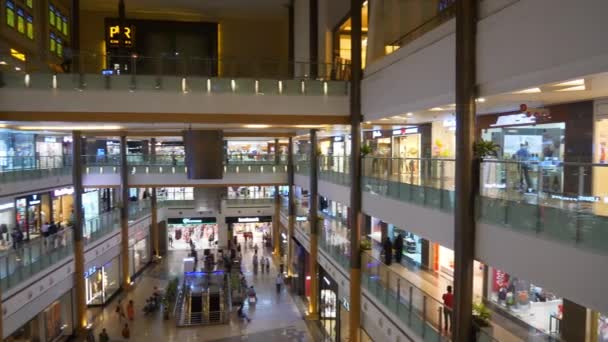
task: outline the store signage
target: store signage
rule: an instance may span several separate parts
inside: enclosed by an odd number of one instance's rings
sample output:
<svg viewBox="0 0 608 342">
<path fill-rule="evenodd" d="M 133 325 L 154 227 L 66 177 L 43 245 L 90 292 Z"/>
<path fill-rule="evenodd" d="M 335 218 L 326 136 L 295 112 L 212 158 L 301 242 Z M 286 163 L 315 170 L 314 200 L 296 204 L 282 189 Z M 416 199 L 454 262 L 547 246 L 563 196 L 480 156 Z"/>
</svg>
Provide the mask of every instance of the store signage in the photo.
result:
<svg viewBox="0 0 608 342">
<path fill-rule="evenodd" d="M 415 134 L 419 132 L 418 127 L 405 127 L 407 128 L 396 129 L 398 130 L 393 130 L 393 135 L 398 135 L 396 136 L 410 134 Z"/>
<path fill-rule="evenodd" d="M 297 216 L 296 219 L 297 222 L 304 222 L 308 220 L 307 216 Z"/>
<path fill-rule="evenodd" d="M 600 197 L 590 196 L 578 196 L 576 197 L 557 194 L 551 194 L 550 197 L 551 199 L 555 199 L 563 201 L 576 202 L 586 202 L 593 203 L 600 202 Z"/>
<path fill-rule="evenodd" d="M 87 278 L 91 276 L 97 272 L 98 268 L 99 267 L 93 266 L 86 270 L 85 269 L 84 276 L 86 278 Z"/>
<path fill-rule="evenodd" d="M 268 222 L 272 222 L 272 216 L 259 216 L 257 217 L 226 217 L 226 223 L 251 223 Z"/>
<path fill-rule="evenodd" d="M 54 137 L 45 137 L 44 140 L 45 143 L 56 143 L 56 138 Z"/>
<path fill-rule="evenodd" d="M 506 189 L 506 184 L 492 183 L 485 183 L 484 186 L 484 188 L 491 189 Z"/>
<path fill-rule="evenodd" d="M 327 285 L 331 285 L 331 282 L 328 278 L 324 277 L 323 278 L 323 279 Z"/>
<path fill-rule="evenodd" d="M 106 31 L 107 43 L 109 47 L 122 47 L 120 46 L 128 47 L 132 47 L 135 36 L 135 26 L 124 26 L 121 33 L 120 25 L 116 24 L 114 25 L 106 25 Z M 124 39 L 122 38 L 124 33 Z"/>
<path fill-rule="evenodd" d="M 382 137 L 382 131 L 376 130 L 372 132 L 372 138 L 375 138 Z"/>
<path fill-rule="evenodd" d="M 40 204 L 41 202 L 39 195 L 31 195 L 28 199 L 28 203 L 29 205 L 33 205 Z"/>
<path fill-rule="evenodd" d="M 492 279 L 493 277 L 493 282 L 492 286 L 494 292 L 498 292 L 501 288 L 505 287 L 506 288 L 508 286 L 510 275 L 498 269 L 494 268 L 493 269 L 493 274 Z"/>
<path fill-rule="evenodd" d="M 74 192 L 74 188 L 72 187 L 68 187 L 70 188 L 66 188 L 55 190 L 54 189 L 53 195 L 54 197 L 58 197 L 66 195 L 72 195 Z"/>
<path fill-rule="evenodd" d="M 342 142 L 344 139 L 344 137 L 340 136 L 336 136 L 338 137 L 334 137 L 333 140 L 335 142 Z"/>
<path fill-rule="evenodd" d="M 69 143 L 73 142 L 73 138 L 70 136 L 64 136 L 63 138 L 63 142 L 65 143 Z"/>
<path fill-rule="evenodd" d="M 15 207 L 15 204 L 13 202 L 9 202 L 11 203 L 0 204 L 0 211 L 10 209 Z"/>
<path fill-rule="evenodd" d="M 350 311 L 350 304 L 347 298 L 345 297 L 344 296 L 341 300 L 343 308 L 347 311 Z"/>
<path fill-rule="evenodd" d="M 455 127 L 456 125 L 456 120 L 454 119 L 446 119 L 444 120 L 443 121 L 443 127 Z"/>
<path fill-rule="evenodd" d="M 170 224 L 211 224 L 216 223 L 216 218 L 214 217 L 197 217 L 193 218 L 169 218 L 167 223 Z"/>
</svg>

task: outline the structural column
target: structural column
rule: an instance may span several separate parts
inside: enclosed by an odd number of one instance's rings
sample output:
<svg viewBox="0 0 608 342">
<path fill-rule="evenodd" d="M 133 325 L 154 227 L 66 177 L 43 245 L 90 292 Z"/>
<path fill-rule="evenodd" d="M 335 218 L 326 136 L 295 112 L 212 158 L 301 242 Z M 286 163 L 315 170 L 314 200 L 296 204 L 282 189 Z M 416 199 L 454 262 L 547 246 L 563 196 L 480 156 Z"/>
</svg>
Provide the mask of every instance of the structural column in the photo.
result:
<svg viewBox="0 0 608 342">
<path fill-rule="evenodd" d="M 360 247 L 362 214 L 361 213 L 361 124 L 362 120 L 361 107 L 361 94 L 360 87 L 362 74 L 361 45 L 362 31 L 361 0 L 351 0 L 351 6 L 350 10 L 351 20 L 351 85 L 350 104 L 351 134 L 351 157 L 350 172 L 351 176 L 350 211 L 349 219 L 351 254 L 350 287 L 349 335 L 351 342 L 360 342 L 361 306 L 361 266 Z"/>
<path fill-rule="evenodd" d="M 81 155 L 82 157 L 82 135 L 80 131 L 73 131 L 72 136 L 72 148 L 73 162 L 72 173 L 74 192 L 73 196 L 74 200 L 74 216 L 73 229 L 74 251 L 74 272 L 76 299 L 75 301 L 76 307 L 76 329 L 77 333 L 83 333 L 88 323 L 86 315 L 86 296 L 84 272 L 85 266 L 83 232 L 83 220 L 84 216 L 82 198 L 83 191 Z"/>
<path fill-rule="evenodd" d="M 454 300 L 452 334 L 454 341 L 470 341 L 473 331 L 472 322 L 473 276 L 475 240 L 475 216 L 474 207 L 476 190 L 479 179 L 473 149 L 476 134 L 475 127 L 476 69 L 476 44 L 477 0 L 459 0 L 456 4 L 456 85 L 456 171 L 455 188 L 456 192 L 454 217 L 455 221 L 454 247 L 455 251 L 454 292 Z"/>
<path fill-rule="evenodd" d="M 121 281 L 123 289 L 126 290 L 130 287 L 131 278 L 130 280 L 129 259 L 129 226 L 128 217 L 129 195 L 128 174 L 127 153 L 127 142 L 126 136 L 120 136 L 120 162 L 121 196 L 121 200 L 122 204 L 121 209 L 121 254 L 122 274 Z"/>
<path fill-rule="evenodd" d="M 318 319 L 319 284 L 318 269 L 318 228 L 319 223 L 318 216 L 318 158 L 316 152 L 318 148 L 317 134 L 317 130 L 311 128 L 310 133 L 310 184 L 309 189 L 310 191 L 309 206 L 310 240 L 310 262 L 309 260 L 311 282 L 310 287 L 311 292 L 309 304 L 309 319 Z"/>
<path fill-rule="evenodd" d="M 291 137 L 289 138 L 287 159 L 288 171 L 288 189 L 289 187 L 288 197 L 288 263 L 287 267 L 290 278 L 295 272 L 293 268 L 293 260 L 295 244 L 293 237 L 294 233 L 296 216 L 295 197 L 294 171 L 293 150 L 293 141 Z"/>
<path fill-rule="evenodd" d="M 158 221 L 158 213 L 157 192 L 157 188 L 153 187 L 152 189 L 150 202 L 151 206 L 151 217 L 152 221 L 151 226 L 151 235 L 153 243 L 154 255 L 156 258 L 160 257 L 160 241 Z M 156 163 L 156 138 L 151 138 L 149 146 L 150 159 L 150 164 L 153 165 Z"/>
<path fill-rule="evenodd" d="M 281 215 L 280 211 L 281 201 L 279 191 L 279 187 L 275 185 L 274 190 L 274 210 L 272 238 L 273 244 L 273 254 L 276 256 L 280 256 L 280 221 Z"/>
<path fill-rule="evenodd" d="M 310 67 L 310 78 L 315 80 L 318 76 L 318 56 L 319 44 L 318 33 L 319 19 L 318 0 L 309 0 L 309 39 Z"/>
</svg>

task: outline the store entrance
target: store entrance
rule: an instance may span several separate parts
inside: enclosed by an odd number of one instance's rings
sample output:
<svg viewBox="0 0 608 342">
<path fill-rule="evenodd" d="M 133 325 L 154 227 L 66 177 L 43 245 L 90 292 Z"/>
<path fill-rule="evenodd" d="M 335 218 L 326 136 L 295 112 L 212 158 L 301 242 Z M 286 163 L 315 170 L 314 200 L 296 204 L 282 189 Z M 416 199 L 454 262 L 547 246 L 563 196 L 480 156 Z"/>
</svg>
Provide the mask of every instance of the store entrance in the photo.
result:
<svg viewBox="0 0 608 342">
<path fill-rule="evenodd" d="M 319 282 L 320 294 L 319 306 L 320 316 L 320 321 L 328 340 L 333 341 L 340 341 L 339 331 L 340 323 L 338 312 L 338 285 L 329 275 L 324 269 L 320 268 L 320 278 Z"/>
<path fill-rule="evenodd" d="M 194 249 L 200 249 L 217 248 L 218 237 L 218 226 L 215 217 L 210 218 L 169 218 L 167 226 L 168 246 L 168 250 L 186 250 L 188 251 L 192 249 L 191 244 L 194 244 Z"/>
<path fill-rule="evenodd" d="M 420 158 L 421 138 L 420 134 L 416 133 L 393 137 L 393 158 L 400 158 L 394 161 L 392 166 L 393 170 L 393 174 L 404 175 L 410 176 L 414 179 L 418 179 L 420 172 L 420 163 L 418 158 Z"/>
<path fill-rule="evenodd" d="M 252 217 L 226 217 L 226 223 L 229 224 L 234 236 L 245 241 L 252 246 L 254 245 L 270 247 L 272 242 L 272 216 L 256 216 Z"/>
</svg>

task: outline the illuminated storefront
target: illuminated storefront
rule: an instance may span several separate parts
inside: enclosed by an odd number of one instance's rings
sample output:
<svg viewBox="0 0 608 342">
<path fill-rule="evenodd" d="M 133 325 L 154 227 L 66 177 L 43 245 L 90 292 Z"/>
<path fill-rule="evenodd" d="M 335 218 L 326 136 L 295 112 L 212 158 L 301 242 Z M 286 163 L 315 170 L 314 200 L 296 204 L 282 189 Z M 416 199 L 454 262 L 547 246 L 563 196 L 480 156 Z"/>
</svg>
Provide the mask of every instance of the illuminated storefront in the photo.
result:
<svg viewBox="0 0 608 342">
<path fill-rule="evenodd" d="M 217 245 L 218 237 L 218 225 L 215 217 L 196 217 L 192 218 L 168 218 L 167 230 L 169 245 L 169 250 L 191 250 L 190 243 L 192 241 L 197 249 L 213 248 Z"/>
<path fill-rule="evenodd" d="M 89 267 L 85 272 L 86 305 L 93 306 L 102 305 L 106 303 L 117 293 L 120 288 L 120 264 L 119 257 L 116 257 L 101 267 L 95 266 Z"/>
</svg>

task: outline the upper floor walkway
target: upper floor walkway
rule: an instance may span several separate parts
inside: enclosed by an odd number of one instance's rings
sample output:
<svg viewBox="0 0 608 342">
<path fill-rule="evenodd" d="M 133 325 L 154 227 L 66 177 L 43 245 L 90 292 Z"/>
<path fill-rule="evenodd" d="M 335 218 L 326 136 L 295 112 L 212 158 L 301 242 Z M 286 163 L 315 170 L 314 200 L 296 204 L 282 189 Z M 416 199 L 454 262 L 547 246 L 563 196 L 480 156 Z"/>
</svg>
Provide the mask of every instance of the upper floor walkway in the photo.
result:
<svg viewBox="0 0 608 342">
<path fill-rule="evenodd" d="M 480 187 L 476 202 L 477 234 L 475 244 L 475 259 L 486 264 L 491 265 L 551 288 L 565 297 L 601 312 L 607 312 L 608 304 L 604 299 L 601 283 L 604 275 L 596 272 L 608 259 L 605 243 L 608 239 L 606 228 L 608 222 L 605 199 L 607 194 L 594 194 L 588 185 L 593 175 L 602 172 L 606 166 L 602 164 L 536 162 L 519 163 L 512 161 L 484 160 L 480 165 Z M 362 201 L 364 213 L 400 227 L 448 248 L 453 248 L 454 228 L 453 214 L 454 204 L 454 161 L 445 159 L 410 159 L 364 158 L 362 183 L 363 193 Z M 349 205 L 350 179 L 347 159 L 320 157 L 319 190 L 321 196 Z M 296 185 L 308 188 L 308 169 L 310 164 L 305 159 L 296 165 Z M 586 279 L 586 291 L 580 291 L 580 279 Z"/>
</svg>

